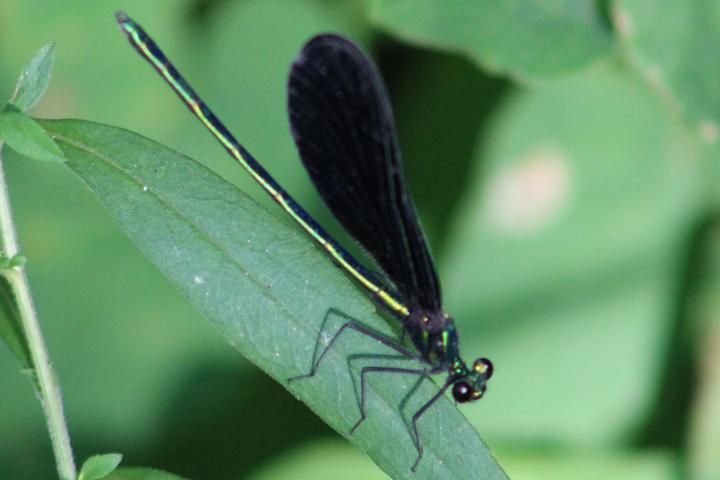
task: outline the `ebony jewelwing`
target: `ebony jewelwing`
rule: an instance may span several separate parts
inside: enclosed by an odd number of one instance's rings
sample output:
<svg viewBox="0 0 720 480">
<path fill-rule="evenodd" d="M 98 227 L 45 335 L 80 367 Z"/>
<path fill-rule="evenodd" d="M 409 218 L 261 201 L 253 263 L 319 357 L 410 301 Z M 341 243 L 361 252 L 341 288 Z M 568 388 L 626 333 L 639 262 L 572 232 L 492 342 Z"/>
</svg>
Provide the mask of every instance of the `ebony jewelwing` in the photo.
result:
<svg viewBox="0 0 720 480">
<path fill-rule="evenodd" d="M 319 35 L 308 41 L 292 65 L 288 83 L 288 108 L 292 134 L 307 172 L 327 206 L 343 226 L 377 263 L 389 281 L 385 283 L 368 270 L 326 232 L 273 178 L 241 145 L 200 98 L 144 30 L 124 13 L 116 14 L 118 23 L 135 49 L 152 65 L 192 112 L 236 160 L 295 221 L 354 279 L 382 306 L 400 321 L 418 352 L 405 347 L 402 342 L 385 337 L 354 320 L 344 323 L 312 363 L 309 373 L 294 377 L 290 381 L 313 376 L 328 351 L 343 332 L 354 330 L 379 342 L 405 357 L 426 364 L 421 368 L 400 368 L 368 365 L 361 370 L 360 418 L 351 430 L 351 435 L 365 418 L 365 375 L 375 372 L 428 376 L 446 372 L 447 377 L 442 387 L 412 416 L 412 431 L 418 456 L 411 470 L 416 469 L 424 453 L 416 422 L 451 387 L 454 398 L 459 404 L 480 399 L 493 372 L 493 365 L 487 358 L 478 358 L 469 369 L 460 356 L 458 335 L 452 318 L 443 311 L 439 281 L 410 193 L 406 186 L 393 116 L 386 89 L 372 60 L 348 39 L 332 34 Z"/>
</svg>

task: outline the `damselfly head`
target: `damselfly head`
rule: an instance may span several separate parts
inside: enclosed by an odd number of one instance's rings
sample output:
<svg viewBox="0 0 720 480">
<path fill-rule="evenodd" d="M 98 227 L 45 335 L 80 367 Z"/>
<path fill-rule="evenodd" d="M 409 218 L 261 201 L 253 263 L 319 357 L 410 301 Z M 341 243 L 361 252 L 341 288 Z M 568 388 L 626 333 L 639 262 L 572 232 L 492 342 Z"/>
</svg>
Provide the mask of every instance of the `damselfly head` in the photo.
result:
<svg viewBox="0 0 720 480">
<path fill-rule="evenodd" d="M 465 375 L 457 380 L 453 385 L 452 394 L 454 399 L 459 403 L 464 403 L 479 400 L 484 394 L 487 388 L 487 382 L 492 376 L 494 369 L 492 362 L 486 358 L 479 358 L 474 362 L 471 370 Z"/>
</svg>

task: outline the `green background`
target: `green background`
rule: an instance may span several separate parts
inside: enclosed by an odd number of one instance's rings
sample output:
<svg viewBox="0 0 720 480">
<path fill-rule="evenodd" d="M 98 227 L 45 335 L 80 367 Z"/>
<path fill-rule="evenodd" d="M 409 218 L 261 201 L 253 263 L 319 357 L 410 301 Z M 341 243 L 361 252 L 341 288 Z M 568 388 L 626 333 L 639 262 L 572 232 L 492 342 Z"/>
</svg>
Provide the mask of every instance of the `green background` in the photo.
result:
<svg viewBox="0 0 720 480">
<path fill-rule="evenodd" d="M 720 326 L 717 296 L 717 142 L 720 131 L 720 9 L 713 0 L 618 1 L 385 0 L 372 2 L 317 0 L 71 3 L 11 0 L 0 4 L 0 92 L 8 98 L 20 68 L 45 42 L 56 41 L 56 64 L 49 92 L 31 114 L 48 118 L 81 118 L 128 128 L 189 154 L 270 206 L 266 199 L 130 49 L 114 22 L 114 9 L 123 8 L 154 36 L 209 104 L 274 176 L 331 230 L 338 231 L 303 173 L 289 134 L 285 110 L 287 69 L 304 41 L 318 32 L 335 31 L 352 37 L 375 56 L 393 98 L 409 181 L 441 273 L 447 311 L 456 317 L 465 355 L 492 357 L 497 370 L 484 401 L 463 408 L 511 478 L 711 479 L 720 477 Z M 5 163 L 20 238 L 44 332 L 60 382 L 72 440 L 78 460 L 99 452 L 122 451 L 125 465 L 150 465 L 196 479 L 254 478 L 381 478 L 385 475 L 278 385 L 238 355 L 138 251 L 108 216 L 94 197 L 60 165 L 31 163 L 8 152 Z M 41 409 L 10 351 L 0 346 L 0 479 L 52 478 L 54 467 Z"/>
</svg>

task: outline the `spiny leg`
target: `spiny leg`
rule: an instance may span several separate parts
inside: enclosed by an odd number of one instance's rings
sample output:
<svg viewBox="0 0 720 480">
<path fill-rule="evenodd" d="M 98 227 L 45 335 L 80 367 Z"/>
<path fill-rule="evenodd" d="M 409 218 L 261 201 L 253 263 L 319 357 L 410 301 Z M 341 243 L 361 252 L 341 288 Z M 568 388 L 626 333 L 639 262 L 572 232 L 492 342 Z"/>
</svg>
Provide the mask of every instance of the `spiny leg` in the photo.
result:
<svg viewBox="0 0 720 480">
<path fill-rule="evenodd" d="M 326 326 L 332 315 L 338 316 L 347 320 L 353 320 L 353 318 L 341 311 L 337 309 L 333 308 L 329 308 L 326 312 L 322 321 L 318 335 L 315 342 L 311 366 L 311 372 L 313 371 L 313 367 L 316 361 L 321 343 L 322 338 L 322 334 L 325 330 Z M 288 383 L 296 378 L 297 377 L 292 377 L 288 379 Z"/>
<path fill-rule="evenodd" d="M 402 412 L 404 412 L 408 402 L 419 388 L 424 378 L 420 378 L 413 386 L 404 397 L 400 403 L 398 409 Z M 427 377 L 429 377 L 442 373 L 446 371 L 445 367 L 439 366 L 428 371 Z"/>
<path fill-rule="evenodd" d="M 425 379 L 425 377 L 420 377 L 412 387 L 410 388 L 401 401 L 398 406 L 398 410 L 402 413 L 409 432 L 409 420 L 405 419 L 404 412 L 407 405 L 410 400 L 415 394 L 420 387 L 422 383 Z"/>
<path fill-rule="evenodd" d="M 415 444 L 418 451 L 418 456 L 411 470 L 415 472 L 418 465 L 423 455 L 423 448 L 417 427 L 417 423 L 420 418 L 437 400 L 441 398 L 452 383 L 453 382 L 447 381 L 441 389 L 422 406 L 412 417 L 412 426 L 415 439 Z"/>
<path fill-rule="evenodd" d="M 395 373 L 413 375 L 419 375 L 426 378 L 429 372 L 427 369 L 412 369 L 393 367 L 369 366 L 362 368 L 360 377 L 361 379 L 361 383 L 360 418 L 351 429 L 349 435 L 352 435 L 359 426 L 366 418 L 365 405 L 365 388 L 366 374 L 374 372 L 387 373 Z"/>
<path fill-rule="evenodd" d="M 313 377 L 325 356 L 327 354 L 341 334 L 349 329 L 354 330 L 377 341 L 382 344 L 396 351 L 405 357 L 411 359 L 415 359 L 419 358 L 416 354 L 404 347 L 361 324 L 354 318 L 336 309 L 329 309 L 321 326 L 317 341 L 316 342 L 313 357 L 313 362 L 310 371 L 306 374 L 296 376 L 288 379 L 288 382 Z M 339 329 L 331 339 L 322 351 L 318 357 L 317 354 L 322 338 L 322 333 L 329 318 L 333 313 L 347 320 Z"/>
<path fill-rule="evenodd" d="M 357 384 L 354 366 L 356 361 L 365 360 L 370 360 L 377 361 L 381 360 L 396 361 L 415 361 L 416 359 L 407 357 L 403 355 L 397 354 L 364 353 L 363 353 L 359 353 L 355 354 L 351 354 L 347 356 L 346 363 L 353 387 L 358 408 L 360 408 L 360 393 L 358 389 L 358 384 Z M 362 370 L 362 367 L 356 370 Z"/>
</svg>

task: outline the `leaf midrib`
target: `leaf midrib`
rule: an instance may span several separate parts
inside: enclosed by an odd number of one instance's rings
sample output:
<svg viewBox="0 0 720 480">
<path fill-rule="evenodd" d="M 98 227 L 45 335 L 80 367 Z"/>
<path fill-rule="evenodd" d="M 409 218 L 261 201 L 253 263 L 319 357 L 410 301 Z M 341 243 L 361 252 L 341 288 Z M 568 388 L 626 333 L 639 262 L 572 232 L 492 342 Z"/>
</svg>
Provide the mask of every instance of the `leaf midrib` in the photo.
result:
<svg viewBox="0 0 720 480">
<path fill-rule="evenodd" d="M 263 296 L 289 314 L 293 322 L 315 337 L 321 333 L 309 326 L 307 322 L 302 320 L 290 306 L 273 295 L 269 295 L 260 280 L 238 260 L 225 249 L 217 243 L 215 239 L 198 224 L 183 214 L 154 189 L 149 188 L 143 193 L 152 195 L 174 215 L 184 221 L 212 246 L 231 259 L 234 264 L 251 279 Z M 87 145 L 73 140 L 60 134 L 52 132 L 53 139 L 85 152 L 97 158 L 133 182 L 141 188 L 146 187 L 147 185 L 108 156 L 101 153 Z M 441 460 L 445 457 L 437 454 L 437 450 L 424 443 L 424 457 L 430 453 L 438 461 L 440 461 L 459 478 L 453 462 L 445 462 Z M 371 383 L 367 383 L 366 387 L 376 398 L 380 398 L 390 410 L 397 411 L 396 407 L 382 394 L 373 388 Z M 331 351 L 327 353 L 331 355 L 337 360 L 341 360 L 340 354 Z M 408 428 L 407 423 L 398 410 L 397 415 Z M 295 395 L 284 382 L 278 382 Z M 269 374 L 262 366 L 258 366 Z M 342 436 L 349 438 L 346 434 Z M 431 377 L 426 378 L 431 381 Z"/>
</svg>

